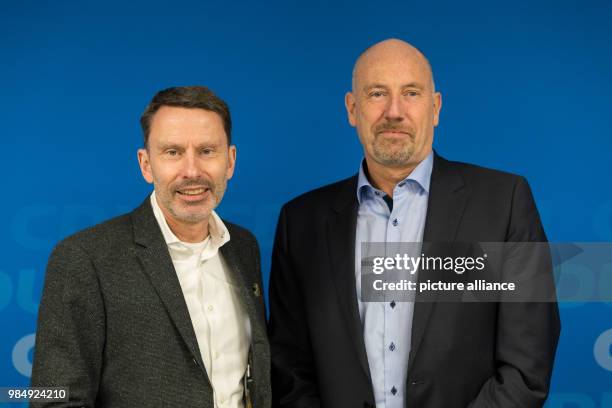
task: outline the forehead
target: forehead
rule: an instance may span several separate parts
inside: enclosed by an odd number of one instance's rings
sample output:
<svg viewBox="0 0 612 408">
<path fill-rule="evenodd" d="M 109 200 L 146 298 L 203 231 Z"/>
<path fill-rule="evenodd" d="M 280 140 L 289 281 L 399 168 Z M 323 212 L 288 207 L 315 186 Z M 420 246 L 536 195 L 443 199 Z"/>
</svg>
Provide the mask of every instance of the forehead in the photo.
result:
<svg viewBox="0 0 612 408">
<path fill-rule="evenodd" d="M 149 137 L 151 141 L 171 141 L 175 142 L 186 141 L 193 139 L 214 139 L 226 137 L 222 119 L 217 113 L 201 109 L 163 106 L 153 115 L 150 127 L 150 133 Z"/>
<path fill-rule="evenodd" d="M 409 52 L 379 52 L 363 56 L 355 68 L 355 84 L 358 88 L 362 88 L 377 84 L 392 86 L 402 86 L 413 83 L 418 84 L 426 88 L 431 86 L 431 72 L 428 63 L 420 54 Z"/>
</svg>

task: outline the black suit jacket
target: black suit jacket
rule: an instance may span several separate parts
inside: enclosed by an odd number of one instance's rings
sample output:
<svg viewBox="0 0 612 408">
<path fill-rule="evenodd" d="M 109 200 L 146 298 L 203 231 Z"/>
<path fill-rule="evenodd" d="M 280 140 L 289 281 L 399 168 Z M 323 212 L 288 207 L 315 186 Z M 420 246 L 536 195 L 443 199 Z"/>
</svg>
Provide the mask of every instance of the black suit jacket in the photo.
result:
<svg viewBox="0 0 612 408">
<path fill-rule="evenodd" d="M 78 233 L 66 239 L 55 248 L 49 260 L 39 315 L 31 386 L 41 387 L 58 386 L 69 387 L 70 402 L 53 406 L 158 407 L 213 407 L 213 392 L 200 354 L 190 316 L 164 239 L 148 199 L 133 212 Z M 240 287 L 241 298 L 251 322 L 252 334 L 251 342 L 254 407 L 268 407 L 270 403 L 269 364 L 269 347 L 266 336 L 264 304 L 260 289 L 254 291 L 254 284 L 261 288 L 259 248 L 253 234 L 240 227 L 226 222 L 231 240 L 219 249 Z"/>
<path fill-rule="evenodd" d="M 270 316 L 269 333 L 272 355 L 273 407 L 372 407 L 374 400 L 355 288 L 354 249 L 358 205 L 356 193 L 357 176 L 307 193 L 287 203 L 281 210 L 273 252 L 270 288 Z M 557 303 L 474 303 L 416 302 L 414 312 L 406 394 L 407 407 L 431 408 L 474 407 L 541 407 L 547 395 L 560 326 Z M 447 161 L 435 155 L 423 242 L 517 242 L 546 240 L 531 192 L 525 178 L 466 164 Z"/>
</svg>

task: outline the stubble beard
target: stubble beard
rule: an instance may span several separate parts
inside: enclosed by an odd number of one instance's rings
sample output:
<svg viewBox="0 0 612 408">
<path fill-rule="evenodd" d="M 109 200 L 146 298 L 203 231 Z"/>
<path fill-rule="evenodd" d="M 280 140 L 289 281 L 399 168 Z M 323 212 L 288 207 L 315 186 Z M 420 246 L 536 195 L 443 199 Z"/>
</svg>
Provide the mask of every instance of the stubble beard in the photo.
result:
<svg viewBox="0 0 612 408">
<path fill-rule="evenodd" d="M 217 184 L 207 182 L 205 183 L 210 189 L 210 195 L 203 201 L 193 203 L 185 202 L 179 202 L 180 199 L 174 198 L 179 194 L 176 190 L 180 188 L 195 184 L 194 182 L 183 183 L 177 187 L 170 187 L 161 194 L 155 193 L 160 202 L 176 220 L 190 224 L 196 224 L 204 221 L 208 219 L 213 211 L 220 203 L 225 191 L 227 184 L 227 180 L 223 180 L 221 183 Z M 201 210 L 194 210 L 199 207 Z M 199 185 L 204 184 L 199 181 Z M 156 192 L 161 190 L 156 188 Z"/>
</svg>

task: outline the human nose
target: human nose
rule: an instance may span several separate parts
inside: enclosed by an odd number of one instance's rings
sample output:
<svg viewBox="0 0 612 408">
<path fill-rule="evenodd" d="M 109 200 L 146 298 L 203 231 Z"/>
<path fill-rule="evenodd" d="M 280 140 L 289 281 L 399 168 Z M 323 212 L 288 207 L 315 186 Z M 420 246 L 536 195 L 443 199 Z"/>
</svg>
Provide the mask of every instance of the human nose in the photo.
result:
<svg viewBox="0 0 612 408">
<path fill-rule="evenodd" d="M 183 178 L 190 179 L 198 177 L 200 173 L 197 160 L 197 155 L 193 152 L 189 151 L 184 155 L 183 168 Z"/>
<path fill-rule="evenodd" d="M 403 117 L 401 106 L 401 95 L 392 95 L 388 100 L 386 108 L 385 115 L 386 119 L 389 120 L 402 121 Z"/>
</svg>

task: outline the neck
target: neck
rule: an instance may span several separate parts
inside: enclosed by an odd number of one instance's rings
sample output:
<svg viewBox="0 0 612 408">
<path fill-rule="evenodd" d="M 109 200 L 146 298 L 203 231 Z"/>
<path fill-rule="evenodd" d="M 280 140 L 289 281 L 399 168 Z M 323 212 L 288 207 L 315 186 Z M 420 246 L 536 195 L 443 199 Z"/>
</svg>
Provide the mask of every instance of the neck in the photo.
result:
<svg viewBox="0 0 612 408">
<path fill-rule="evenodd" d="M 390 167 L 379 164 L 367 156 L 365 159 L 367 164 L 368 176 L 370 183 L 376 188 L 381 190 L 391 197 L 393 197 L 393 191 L 396 185 L 410 175 L 420 162 L 410 163 L 409 165 L 401 167 Z"/>
</svg>

